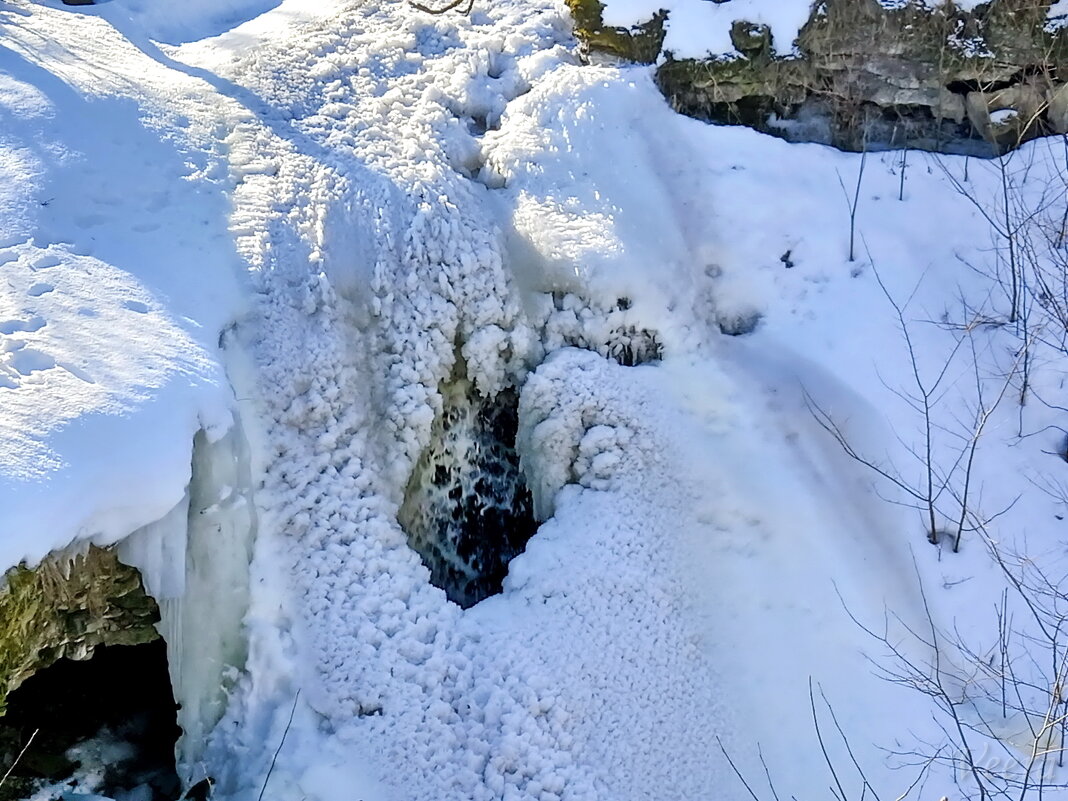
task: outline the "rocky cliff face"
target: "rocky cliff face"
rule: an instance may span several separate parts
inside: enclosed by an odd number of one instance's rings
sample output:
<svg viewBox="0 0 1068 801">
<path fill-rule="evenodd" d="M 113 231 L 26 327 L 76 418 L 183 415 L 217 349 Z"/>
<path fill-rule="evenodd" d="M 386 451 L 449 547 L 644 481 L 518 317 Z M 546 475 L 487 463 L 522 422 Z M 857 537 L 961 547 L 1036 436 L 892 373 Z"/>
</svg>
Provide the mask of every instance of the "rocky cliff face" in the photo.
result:
<svg viewBox="0 0 1068 801">
<path fill-rule="evenodd" d="M 51 556 L 35 568 L 16 567 L 6 574 L 4 587 L 0 591 L 0 714 L 4 709 L 7 695 L 33 674 L 50 666 L 62 658 L 81 660 L 90 658 L 97 646 L 144 644 L 160 637 L 154 625 L 160 618 L 156 602 L 145 593 L 139 571 L 118 561 L 114 550 L 91 547 L 83 553 Z"/>
<path fill-rule="evenodd" d="M 742 124 L 795 141 L 816 141 L 851 150 L 909 147 L 938 151 L 991 155 L 1037 136 L 1068 131 L 1068 35 L 1063 27 L 1047 19 L 1052 0 L 993 0 L 966 12 L 948 1 L 933 10 L 918 0 L 890 3 L 877 0 L 827 0 L 815 2 L 789 56 L 780 56 L 784 43 L 773 43 L 772 31 L 739 15 L 729 31 L 735 51 L 703 60 L 677 59 L 662 49 L 667 11 L 632 29 L 606 28 L 601 22 L 602 5 L 596 0 L 570 0 L 577 33 L 592 57 L 615 57 L 656 64 L 656 80 L 668 99 L 679 112 L 716 122 Z"/>
</svg>

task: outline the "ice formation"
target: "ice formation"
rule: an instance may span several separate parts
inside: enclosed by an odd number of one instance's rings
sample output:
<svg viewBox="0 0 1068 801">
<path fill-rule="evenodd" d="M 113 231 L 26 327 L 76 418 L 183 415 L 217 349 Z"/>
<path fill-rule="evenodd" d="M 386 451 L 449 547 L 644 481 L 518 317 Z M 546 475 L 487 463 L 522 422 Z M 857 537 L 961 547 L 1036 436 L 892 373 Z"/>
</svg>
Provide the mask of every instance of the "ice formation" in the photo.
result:
<svg viewBox="0 0 1068 801">
<path fill-rule="evenodd" d="M 192 785 L 206 776 L 201 756 L 207 735 L 223 715 L 228 689 L 238 671 L 244 668 L 247 646 L 242 624 L 248 607 L 251 548 L 256 526 L 247 446 L 239 424 L 220 440 L 213 442 L 199 434 L 193 448 L 192 478 L 184 499 L 164 518 L 131 534 L 117 545 L 120 560 L 139 569 L 147 592 L 159 603 L 161 619 L 158 628 L 167 646 L 167 662 L 175 699 L 179 705 L 178 724 L 182 730 L 177 757 L 183 780 Z"/>
<path fill-rule="evenodd" d="M 582 278 L 560 285 L 561 254 L 576 253 L 594 223 L 600 242 L 611 242 L 614 226 L 606 215 L 583 222 L 579 206 L 537 229 L 528 216 L 521 234 L 534 248 L 521 278 L 516 277 L 502 230 L 510 219 L 472 174 L 478 175 L 483 127 L 509 129 L 510 100 L 555 70 L 553 85 L 626 92 L 633 84 L 613 73 L 570 69 L 558 46 L 570 42 L 558 10 L 501 5 L 472 20 L 428 19 L 407 9 L 349 8 L 343 16 L 305 27 L 301 50 L 264 41 L 256 60 L 239 58 L 226 67 L 235 82 L 255 84 L 309 141 L 347 156 L 315 164 L 304 155 L 282 158 L 276 173 L 252 175 L 237 188 L 238 215 L 258 219 L 248 231 L 273 231 L 273 247 L 264 250 L 253 233 L 239 241 L 259 268 L 254 275 L 262 308 L 244 333 L 257 361 L 268 455 L 258 551 L 275 555 L 255 569 L 291 566 L 280 582 L 293 593 L 280 609 L 253 599 L 250 667 L 208 749 L 223 795 L 239 795 L 267 770 L 264 761 L 227 761 L 226 753 L 263 754 L 261 743 L 279 740 L 299 686 L 298 711 L 328 727 L 339 746 L 362 755 L 368 773 L 403 798 L 637 798 L 664 790 L 694 794 L 704 782 L 712 706 L 708 693 L 680 668 L 703 663 L 677 613 L 681 600 L 652 564 L 671 559 L 670 550 L 651 545 L 664 531 L 612 525 L 598 531 L 568 568 L 516 569 L 564 557 L 551 530 L 538 550 L 513 560 L 503 592 L 461 613 L 431 581 L 403 529 L 405 492 L 425 453 L 434 451 L 435 423 L 460 405 L 455 394 L 504 400 L 542 357 L 554 290 L 574 286 L 588 296 Z M 598 295 L 578 329 L 608 355 L 614 328 L 662 329 L 658 312 L 671 290 L 653 288 L 630 266 L 614 271 L 610 250 L 593 267 L 612 295 Z M 657 752 L 633 748 L 637 741 L 653 742 L 659 723 L 637 713 L 643 698 L 653 698 L 679 746 L 667 781 Z M 592 477 L 607 470 L 612 443 L 590 436 L 579 448 Z M 327 213 L 305 205 L 279 217 L 276 204 L 312 193 L 326 197 Z M 278 767 L 271 788 L 283 795 L 305 787 L 300 773 Z M 276 71 L 285 62 L 287 74 L 322 75 L 297 92 Z M 671 228 L 673 270 L 689 257 L 685 239 Z M 286 741 L 293 754 L 311 747 L 306 723 Z M 272 146 L 252 127 L 231 149 Z M 631 686 L 630 698 L 589 692 L 591 686 Z M 417 160 L 396 159 L 391 142 L 423 155 Z M 568 115 L 568 100 L 552 98 L 545 107 Z M 657 634 L 638 642 L 626 633 L 634 626 Z M 649 108 L 668 122 L 671 114 L 659 100 Z M 514 124 L 534 130 L 522 106 Z M 577 376 L 601 374 L 585 362 Z"/>
</svg>

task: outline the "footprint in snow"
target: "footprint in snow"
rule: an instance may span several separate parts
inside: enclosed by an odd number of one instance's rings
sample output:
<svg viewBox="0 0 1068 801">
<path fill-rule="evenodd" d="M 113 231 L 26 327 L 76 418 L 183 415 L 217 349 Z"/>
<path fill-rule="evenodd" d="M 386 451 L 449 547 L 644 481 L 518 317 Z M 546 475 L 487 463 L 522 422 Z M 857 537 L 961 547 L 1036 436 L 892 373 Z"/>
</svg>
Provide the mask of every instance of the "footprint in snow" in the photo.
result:
<svg viewBox="0 0 1068 801">
<path fill-rule="evenodd" d="M 39 297 L 54 290 L 54 286 L 50 284 L 42 282 L 36 283 L 27 290 L 27 294 L 31 297 Z"/>
<path fill-rule="evenodd" d="M 143 302 L 131 300 L 123 301 L 123 306 L 127 309 L 138 313 L 145 314 L 149 312 L 149 307 Z"/>
<path fill-rule="evenodd" d="M 165 191 L 153 194 L 145 205 L 146 209 L 153 212 L 159 211 L 167 207 L 170 203 L 170 193 Z"/>
<path fill-rule="evenodd" d="M 56 366 L 55 360 L 45 353 L 29 348 L 23 348 L 10 354 L 9 359 L 10 366 L 23 376 L 28 376 L 32 373 L 47 370 Z"/>
<path fill-rule="evenodd" d="M 38 331 L 46 325 L 44 318 L 35 315 L 28 320 L 0 320 L 0 334 L 9 335 L 19 332 L 25 332 L 32 333 Z"/>
<path fill-rule="evenodd" d="M 88 384 L 96 384 L 95 379 L 88 373 L 84 370 L 69 363 L 59 362 L 55 364 L 56 366 L 66 371 L 76 378 Z"/>
<path fill-rule="evenodd" d="M 30 267 L 35 270 L 42 270 L 51 268 L 61 264 L 61 259 L 57 256 L 53 254 L 45 254 L 36 259 Z"/>
</svg>

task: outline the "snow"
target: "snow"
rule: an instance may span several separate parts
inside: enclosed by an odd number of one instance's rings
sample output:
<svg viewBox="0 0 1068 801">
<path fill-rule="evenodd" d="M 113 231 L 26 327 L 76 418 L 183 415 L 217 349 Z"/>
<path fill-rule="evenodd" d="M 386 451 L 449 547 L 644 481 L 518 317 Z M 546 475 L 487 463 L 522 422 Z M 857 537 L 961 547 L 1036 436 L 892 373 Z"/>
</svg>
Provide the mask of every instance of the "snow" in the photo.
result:
<svg viewBox="0 0 1068 801">
<path fill-rule="evenodd" d="M 606 69 L 565 66 L 546 76 L 534 89 L 510 105 L 500 130 L 486 134 L 489 156 L 485 169 L 494 183 L 501 182 L 505 213 L 526 259 L 525 291 L 573 293 L 596 297 L 633 299 L 626 318 L 632 322 L 650 322 L 662 330 L 668 310 L 684 303 L 697 281 L 703 249 L 708 249 L 707 228 L 695 222 L 689 205 L 693 196 L 686 165 L 697 161 L 697 155 L 671 135 L 676 117 L 653 91 L 648 75 Z M 649 265 L 656 263 L 659 280 L 650 286 Z M 602 157 L 592 164 L 588 154 L 597 151 Z M 552 154 L 552 170 L 546 168 L 546 152 Z"/>
<path fill-rule="evenodd" d="M 1047 22 L 1045 28 L 1048 32 L 1055 32 L 1066 24 L 1068 24 L 1068 3 L 1063 0 L 1056 0 L 1051 5 L 1047 13 Z"/>
<path fill-rule="evenodd" d="M 231 0 L 221 3 L 210 0 L 192 0 L 178 4 L 165 4 L 148 0 L 112 0 L 88 12 L 98 14 L 119 29 L 165 43 L 175 45 L 211 37 L 228 31 L 278 6 L 282 0 Z"/>
<path fill-rule="evenodd" d="M 890 296 L 901 304 L 924 382 L 951 366 L 938 397 L 935 460 L 949 472 L 978 397 L 994 395 L 1019 343 L 1009 326 L 977 328 L 974 375 L 954 324 L 972 310 L 1003 315 L 1006 301 L 991 273 L 1003 267 L 1004 245 L 950 177 L 982 198 L 997 198 L 997 165 L 908 154 L 850 155 L 687 120 L 671 113 L 645 69 L 579 66 L 561 7 L 502 0 L 464 15 L 430 16 L 403 4 L 281 1 L 167 9 L 117 0 L 81 13 L 17 1 L 1 8 L 4 125 L 0 128 L 4 353 L 1 558 L 11 565 L 78 540 L 117 542 L 159 600 L 187 739 L 179 747 L 187 780 L 213 775 L 217 798 L 397 799 L 605 799 L 748 798 L 720 748 L 750 777 L 763 776 L 761 757 L 788 796 L 820 797 L 831 780 L 813 732 L 810 687 L 826 735 L 832 711 L 872 783 L 897 797 L 915 777 L 887 752 L 945 739 L 926 697 L 877 675 L 889 655 L 858 624 L 882 630 L 904 655 L 927 655 L 913 633 L 932 623 L 986 641 L 1003 585 L 975 531 L 958 554 L 928 545 L 904 487 L 922 482 L 922 423 L 907 399 L 915 380 Z M 458 356 L 482 394 L 520 390 L 519 454 L 541 524 L 497 595 L 462 611 L 433 586 L 396 519 Z M 1018 531 L 1044 553 L 1056 547 L 1064 505 L 1027 481 L 1053 474 L 1057 409 L 1007 402 L 997 409 L 977 459 L 975 504 L 1004 543 Z M 1063 166 L 1055 145 L 1038 141 L 1009 164 L 1026 198 L 1041 197 Z M 785 47 L 803 20 L 800 3 L 749 3 Z M 1036 344 L 1033 391 L 1058 397 L 1062 354 Z M 859 453 L 901 475 L 898 487 L 847 456 L 820 422 L 822 411 Z M 856 260 L 848 260 L 849 197 L 862 168 Z M 936 765 L 923 792 L 958 797 L 955 772 Z M 705 5 L 723 23 L 744 4 Z M 939 505 L 944 525 L 955 511 L 948 493 Z M 831 738 L 836 765 L 851 757 Z"/>
<path fill-rule="evenodd" d="M 849 425 L 848 438 L 863 455 L 895 470 L 918 487 L 923 465 L 909 452 L 922 444 L 922 417 L 908 403 L 918 393 L 906 359 L 908 353 L 891 311 L 873 279 L 876 268 L 905 312 L 905 319 L 916 342 L 921 376 L 930 387 L 946 362 L 951 366 L 936 409 L 935 462 L 946 470 L 955 458 L 977 403 L 970 359 L 952 356 L 957 340 L 951 324 L 974 313 L 995 317 L 1005 301 L 1000 288 L 974 273 L 994 270 L 1004 251 L 975 208 L 956 193 L 936 159 L 909 154 L 903 201 L 899 201 L 901 154 L 868 159 L 858 217 L 865 244 L 852 267 L 844 258 L 848 233 L 848 202 L 837 184 L 839 172 L 850 188 L 858 173 L 857 159 L 817 148 L 776 145 L 745 132 L 719 131 L 716 164 L 718 191 L 736 200 L 719 218 L 728 230 L 754 225 L 765 236 L 737 238 L 721 256 L 724 262 L 718 299 L 758 306 L 764 317 L 748 344 L 753 349 L 786 351 L 789 362 L 811 359 L 860 397 L 822 400 L 812 389 L 814 377 L 801 375 L 804 388 L 841 423 Z M 1014 399 L 1000 408 L 976 466 L 976 505 L 985 516 L 1008 510 L 995 526 L 1001 546 L 1048 558 L 1047 546 L 1063 537 L 1056 502 L 1035 492 L 1035 477 L 1056 469 L 1050 455 L 1058 437 L 1044 427 L 1054 422 L 1043 402 L 1019 407 Z M 932 560 L 929 546 L 916 545 L 917 565 L 945 620 L 972 641 L 987 640 L 996 626 L 992 616 L 975 610 L 994 606 L 988 595 L 1001 581 L 990 569 L 979 533 L 965 533 L 964 553 Z M 1019 351 L 1010 332 L 990 327 L 976 339 L 980 379 L 988 404 L 1004 384 L 1004 374 Z M 1010 181 L 1026 180 L 1034 202 L 1063 168 L 1063 154 L 1041 141 L 1008 161 Z M 977 199 L 996 197 L 999 177 L 998 165 L 971 161 L 967 189 Z M 803 165 L 794 181 L 783 182 L 781 165 L 786 158 Z M 1052 355 L 1047 379 L 1060 387 L 1062 357 Z M 860 415 L 884 419 L 894 434 L 868 423 L 855 431 Z M 959 180 L 966 164 L 955 158 L 941 163 Z M 922 531 L 921 519 L 898 521 L 899 531 Z M 993 765 L 1003 759 L 994 743 L 983 746 Z M 901 501 L 887 482 L 878 490 L 881 497 Z M 781 366 L 768 374 L 778 385 L 790 371 Z M 786 271 L 777 254 L 788 251 L 794 266 Z M 691 124 L 694 137 L 707 137 L 707 129 Z M 1035 391 L 1048 399 L 1050 389 Z"/>
<path fill-rule="evenodd" d="M 0 97 L 4 119 L 0 142 L 4 213 L 0 221 L 4 281 L 0 286 L 0 422 L 5 445 L 0 460 L 0 503 L 7 525 L 0 558 L 6 564 L 36 560 L 76 538 L 108 543 L 161 516 L 177 503 L 188 478 L 192 436 L 202 428 L 218 436 L 230 425 L 230 391 L 214 353 L 219 330 L 240 312 L 233 257 L 225 251 L 224 201 L 206 185 L 185 181 L 194 167 L 174 145 L 145 126 L 131 97 L 82 95 L 35 63 L 13 43 L 0 53 Z"/>
</svg>

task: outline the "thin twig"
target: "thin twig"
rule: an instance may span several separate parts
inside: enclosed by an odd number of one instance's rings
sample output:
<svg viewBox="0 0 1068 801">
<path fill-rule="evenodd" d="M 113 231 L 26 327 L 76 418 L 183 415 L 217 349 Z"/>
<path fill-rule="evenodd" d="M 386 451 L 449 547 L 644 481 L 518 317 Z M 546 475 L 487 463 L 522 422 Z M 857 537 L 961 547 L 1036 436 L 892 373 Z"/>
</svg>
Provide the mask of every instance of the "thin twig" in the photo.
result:
<svg viewBox="0 0 1068 801">
<path fill-rule="evenodd" d="M 31 735 L 11 765 L 0 780 L 0 787 L 3 787 L 10 775 L 27 751 L 40 730 L 38 727 Z"/>
<path fill-rule="evenodd" d="M 750 795 L 756 801 L 761 801 L 733 761 L 718 735 L 717 734 L 716 740 L 719 747 L 733 771 Z"/>
<path fill-rule="evenodd" d="M 288 721 L 279 744 L 273 755 L 272 760 L 260 791 L 257 801 L 262 801 L 265 791 L 279 755 L 281 751 L 293 721 L 295 710 L 300 693 L 299 687 L 296 692 Z"/>
<path fill-rule="evenodd" d="M 470 14 L 473 7 L 474 0 L 454 0 L 446 5 L 438 9 L 431 8 L 413 0 L 409 0 L 409 4 L 418 10 L 435 15 L 440 15 L 457 8 L 467 1 L 467 7 L 460 13 L 464 15 Z"/>
</svg>

